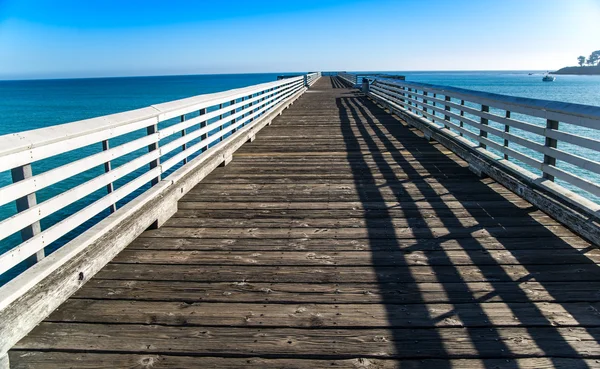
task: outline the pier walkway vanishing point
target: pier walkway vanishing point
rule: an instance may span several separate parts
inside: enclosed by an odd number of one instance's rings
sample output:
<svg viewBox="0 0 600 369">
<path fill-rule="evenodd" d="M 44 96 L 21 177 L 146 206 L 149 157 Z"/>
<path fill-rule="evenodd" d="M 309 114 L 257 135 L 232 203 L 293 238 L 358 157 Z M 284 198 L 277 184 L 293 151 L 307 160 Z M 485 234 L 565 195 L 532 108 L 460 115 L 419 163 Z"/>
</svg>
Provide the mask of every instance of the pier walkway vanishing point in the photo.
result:
<svg viewBox="0 0 600 369">
<path fill-rule="evenodd" d="M 600 368 L 600 250 L 492 178 L 475 176 L 465 161 L 438 142 L 424 139 L 423 134 L 336 77 L 322 77 L 252 141 L 241 146 L 227 165 L 216 169 L 179 200 L 177 212 L 159 228 L 145 231 L 9 351 L 10 368 L 333 368 Z"/>
</svg>

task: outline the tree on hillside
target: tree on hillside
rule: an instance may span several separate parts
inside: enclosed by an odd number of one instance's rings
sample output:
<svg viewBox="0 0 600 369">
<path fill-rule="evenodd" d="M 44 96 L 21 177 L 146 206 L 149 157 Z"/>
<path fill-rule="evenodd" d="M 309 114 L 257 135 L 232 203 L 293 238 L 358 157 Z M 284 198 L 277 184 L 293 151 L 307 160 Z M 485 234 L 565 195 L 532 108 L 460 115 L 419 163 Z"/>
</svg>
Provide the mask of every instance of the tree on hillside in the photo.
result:
<svg viewBox="0 0 600 369">
<path fill-rule="evenodd" d="M 591 53 L 587 60 L 587 63 L 591 66 L 595 66 L 600 60 L 600 50 L 598 50 Z"/>
<path fill-rule="evenodd" d="M 585 65 L 586 59 L 584 56 L 580 56 L 576 59 L 578 59 L 578 63 L 580 67 L 583 67 L 584 63 Z"/>
</svg>

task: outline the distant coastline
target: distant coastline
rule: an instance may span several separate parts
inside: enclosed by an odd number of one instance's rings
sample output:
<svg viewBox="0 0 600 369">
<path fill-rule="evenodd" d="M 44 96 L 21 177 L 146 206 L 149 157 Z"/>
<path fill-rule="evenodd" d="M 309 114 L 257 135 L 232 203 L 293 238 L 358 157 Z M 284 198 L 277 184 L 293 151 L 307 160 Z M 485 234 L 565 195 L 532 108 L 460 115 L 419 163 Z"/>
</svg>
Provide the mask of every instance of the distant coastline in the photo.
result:
<svg viewBox="0 0 600 369">
<path fill-rule="evenodd" d="M 600 65 L 598 66 L 586 66 L 578 67 L 580 66 L 565 67 L 558 70 L 559 71 L 550 72 L 550 74 L 565 75 L 600 75 Z"/>
</svg>

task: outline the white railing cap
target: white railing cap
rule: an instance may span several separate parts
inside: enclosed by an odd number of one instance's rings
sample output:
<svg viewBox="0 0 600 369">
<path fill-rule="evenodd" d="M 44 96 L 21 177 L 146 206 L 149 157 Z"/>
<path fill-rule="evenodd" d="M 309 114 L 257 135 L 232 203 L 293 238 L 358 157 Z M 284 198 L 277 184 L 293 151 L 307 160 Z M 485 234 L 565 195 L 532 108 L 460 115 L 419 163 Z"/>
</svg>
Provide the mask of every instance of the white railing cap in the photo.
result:
<svg viewBox="0 0 600 369">
<path fill-rule="evenodd" d="M 151 118 L 157 116 L 157 111 L 151 107 L 144 108 L 93 118 L 31 130 L 13 133 L 0 136 L 0 157 L 17 152 L 55 143 L 67 139 L 91 134 L 108 129 Z"/>
</svg>

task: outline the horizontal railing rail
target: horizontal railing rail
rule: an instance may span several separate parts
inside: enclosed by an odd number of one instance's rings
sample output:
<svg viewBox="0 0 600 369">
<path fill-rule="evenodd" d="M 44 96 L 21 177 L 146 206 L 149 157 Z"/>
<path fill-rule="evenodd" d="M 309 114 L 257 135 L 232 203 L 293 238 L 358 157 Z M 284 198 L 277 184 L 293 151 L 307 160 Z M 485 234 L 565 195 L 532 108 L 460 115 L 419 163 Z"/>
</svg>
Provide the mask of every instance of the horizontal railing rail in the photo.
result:
<svg viewBox="0 0 600 369">
<path fill-rule="evenodd" d="M 514 170 L 515 165 L 533 181 L 595 216 L 599 216 L 600 180 L 600 163 L 597 159 L 600 152 L 600 107 L 500 95 L 451 87 L 382 79 L 374 81 L 369 88 L 369 96 L 393 109 L 425 122 L 431 128 L 447 132 L 474 146 L 479 151 L 501 164 L 508 164 Z"/>
<path fill-rule="evenodd" d="M 127 112 L 29 131 L 0 136 L 0 171 L 10 171 L 14 183 L 0 187 L 0 206 L 16 202 L 17 213 L 0 221 L 0 241 L 20 231 L 23 241 L 0 255 L 0 275 L 34 256 L 33 263 L 44 258 L 45 249 L 92 218 L 109 209 L 111 213 L 118 211 L 118 203 L 145 185 L 165 181 L 164 174 L 186 164 L 188 160 L 233 135 L 240 129 L 286 102 L 304 88 L 304 76 L 170 102 Z M 40 222 L 99 191 L 106 191 L 103 195 L 59 221 L 42 229 Z M 67 153 L 78 153 L 64 164 L 39 173 L 32 169 L 33 164 Z M 88 180 L 67 187 L 68 179 L 103 165 L 104 170 Z M 57 183 L 62 183 L 60 192 L 38 203 L 36 194 Z M 89 155 L 79 153 L 77 149 L 88 148 L 97 144 L 102 148 Z M 314 84 L 319 75 L 314 72 L 308 79 Z M 118 160 L 123 162 L 116 167 L 110 165 Z M 126 183 L 116 187 L 116 183 L 126 179 Z M 0 300 L 0 308 L 8 302 Z M 143 133 L 133 137 L 133 132 Z M 135 153 L 139 154 L 135 157 L 127 157 Z"/>
<path fill-rule="evenodd" d="M 343 72 L 338 72 L 337 76 L 347 83 L 353 87 L 360 87 L 363 81 L 363 79 L 367 79 L 371 84 L 374 80 L 383 78 L 397 80 L 405 81 L 405 76 L 399 75 L 394 75 L 378 73 L 358 72 L 351 73 Z"/>
</svg>

